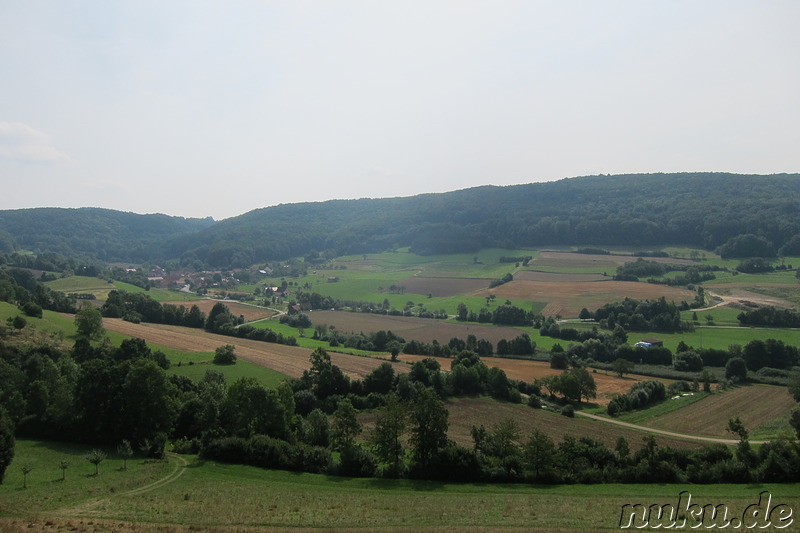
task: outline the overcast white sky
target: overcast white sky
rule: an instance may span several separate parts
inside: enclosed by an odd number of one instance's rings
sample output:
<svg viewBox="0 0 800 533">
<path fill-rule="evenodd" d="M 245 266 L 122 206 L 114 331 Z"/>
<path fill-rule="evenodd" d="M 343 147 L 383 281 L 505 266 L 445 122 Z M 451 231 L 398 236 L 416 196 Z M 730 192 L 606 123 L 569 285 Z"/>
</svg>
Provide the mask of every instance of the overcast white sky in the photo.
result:
<svg viewBox="0 0 800 533">
<path fill-rule="evenodd" d="M 492 184 L 517 184 L 599 173 L 709 171 L 764 173 L 800 172 L 800 3 L 795 0 L 546 1 L 470 0 L 202 1 L 0 0 L 0 209 L 45 206 L 97 206 L 129 211 L 221 219 L 270 205 L 341 198 L 405 196 Z"/>
</svg>

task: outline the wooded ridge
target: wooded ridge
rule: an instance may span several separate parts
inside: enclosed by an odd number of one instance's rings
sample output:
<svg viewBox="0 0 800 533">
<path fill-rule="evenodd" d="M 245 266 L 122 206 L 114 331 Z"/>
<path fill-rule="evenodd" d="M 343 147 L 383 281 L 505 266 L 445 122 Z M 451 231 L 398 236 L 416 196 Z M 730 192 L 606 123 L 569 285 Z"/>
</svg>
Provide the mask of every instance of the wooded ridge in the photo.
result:
<svg viewBox="0 0 800 533">
<path fill-rule="evenodd" d="M 547 245 L 612 245 L 647 246 L 681 244 L 712 250 L 727 244 L 731 250 L 730 239 L 749 234 L 759 238 L 741 241 L 741 247 L 759 247 L 759 255 L 800 253 L 800 220 L 796 216 L 800 202 L 800 174 L 744 175 L 721 173 L 677 173 L 577 177 L 552 182 L 510 186 L 483 186 L 446 193 L 383 199 L 333 200 L 327 202 L 287 204 L 259 209 L 222 221 L 127 213 L 102 209 L 29 209 L 0 211 L 0 253 L 18 248 L 85 255 L 108 261 L 165 261 L 173 258 L 214 267 L 243 267 L 259 262 L 305 255 L 310 251 L 333 250 L 336 255 L 376 252 L 408 245 L 416 253 L 470 253 L 484 247 L 520 248 Z"/>
</svg>

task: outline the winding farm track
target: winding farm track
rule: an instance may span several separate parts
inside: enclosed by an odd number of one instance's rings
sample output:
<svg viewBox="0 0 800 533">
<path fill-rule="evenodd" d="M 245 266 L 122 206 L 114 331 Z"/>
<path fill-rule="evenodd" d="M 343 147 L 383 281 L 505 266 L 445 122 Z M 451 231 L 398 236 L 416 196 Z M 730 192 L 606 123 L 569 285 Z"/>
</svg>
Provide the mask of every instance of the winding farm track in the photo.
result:
<svg viewBox="0 0 800 533">
<path fill-rule="evenodd" d="M 161 487 L 175 481 L 182 476 L 185 470 L 188 465 L 188 461 L 183 457 L 177 454 L 171 452 L 167 452 L 167 456 L 171 458 L 177 459 L 177 464 L 171 473 L 167 476 L 149 484 L 123 493 L 122 496 L 134 496 L 142 494 Z"/>
<path fill-rule="evenodd" d="M 166 476 L 162 478 L 143 486 L 121 493 L 113 497 L 128 496 L 137 496 L 159 488 L 175 481 L 183 475 L 189 463 L 186 459 L 179 455 L 168 451 L 166 454 L 168 458 L 175 460 L 175 466 L 171 472 Z M 107 501 L 111 498 L 109 497 L 92 499 L 77 506 L 62 508 L 57 511 L 58 515 L 64 517 L 77 517 L 96 512 L 93 508 Z"/>
<path fill-rule="evenodd" d="M 735 445 L 740 442 L 737 440 L 690 435 L 666 431 L 637 425 L 621 421 L 581 412 L 576 410 L 576 415 L 607 423 L 621 426 L 645 432 L 653 433 L 678 438 L 725 444 L 728 445 Z M 751 444 L 763 444 L 768 441 L 750 441 Z"/>
</svg>

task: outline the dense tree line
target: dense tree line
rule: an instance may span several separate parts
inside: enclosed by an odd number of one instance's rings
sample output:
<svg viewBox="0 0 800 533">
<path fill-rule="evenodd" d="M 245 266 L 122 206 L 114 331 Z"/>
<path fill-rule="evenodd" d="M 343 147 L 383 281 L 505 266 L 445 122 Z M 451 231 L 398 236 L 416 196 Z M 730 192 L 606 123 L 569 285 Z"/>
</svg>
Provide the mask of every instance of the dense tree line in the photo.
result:
<svg viewBox="0 0 800 533">
<path fill-rule="evenodd" d="M 779 309 L 772 306 L 765 306 L 752 309 L 746 310 L 737 315 L 737 318 L 742 325 L 786 328 L 800 328 L 800 312 L 790 309 Z"/>
<path fill-rule="evenodd" d="M 460 321 L 476 322 L 481 323 L 491 323 L 496 325 L 519 326 L 526 326 L 531 325 L 536 315 L 533 311 L 528 311 L 513 305 L 510 301 L 506 300 L 507 301 L 493 310 L 484 307 L 477 313 L 468 309 L 466 305 L 462 303 L 458 304 L 457 309 L 456 319 Z"/>
<path fill-rule="evenodd" d="M 142 215 L 98 208 L 65 209 L 59 208 L 37 208 L 35 209 L 0 210 L 0 228 L 12 237 L 15 247 L 34 251 L 55 252 L 65 256 L 82 256 L 107 261 L 143 262 L 169 257 L 169 241 L 183 234 L 198 232 L 214 223 L 211 219 L 186 219 L 158 214 Z"/>
<path fill-rule="evenodd" d="M 654 300 L 640 301 L 626 297 L 623 301 L 606 304 L 594 312 L 594 317 L 602 328 L 613 330 L 618 324 L 628 331 L 651 331 L 655 330 L 668 331 L 681 331 L 691 327 L 682 321 L 680 315 L 681 308 L 672 302 L 667 302 L 664 297 Z M 688 304 L 684 304 L 683 308 L 688 308 Z"/>
<path fill-rule="evenodd" d="M 188 309 L 182 305 L 162 304 L 145 293 L 133 293 L 117 290 L 111 290 L 105 302 L 100 309 L 102 316 L 112 318 L 122 318 L 128 321 L 137 323 L 142 321 L 152 323 L 175 325 L 194 328 L 203 328 L 206 324 L 206 316 L 195 304 Z"/>
<path fill-rule="evenodd" d="M 51 290 L 34 277 L 30 270 L 17 268 L 0 269 L 0 301 L 5 301 L 17 305 L 27 315 L 41 317 L 43 309 L 70 313 L 76 311 L 76 300 L 67 296 L 60 292 Z"/>
<path fill-rule="evenodd" d="M 642 278 L 647 277 L 649 282 L 678 286 L 699 283 L 715 279 L 714 271 L 722 270 L 722 267 L 714 265 L 691 265 L 664 263 L 649 261 L 640 258 L 636 261 L 625 263 L 617 268 L 614 280 L 621 281 L 638 281 Z M 671 272 L 683 272 L 685 273 L 674 277 L 655 280 Z"/>
<path fill-rule="evenodd" d="M 607 410 L 608 414 L 613 416 L 621 412 L 643 408 L 664 401 L 667 396 L 666 388 L 662 382 L 653 380 L 648 380 L 635 383 L 627 393 L 616 396 L 609 403 Z"/>
<path fill-rule="evenodd" d="M 498 421 L 491 428 L 473 427 L 471 448 L 457 444 L 448 439 L 449 417 L 443 398 L 455 394 L 488 394 L 507 401 L 520 402 L 524 393 L 536 398 L 538 387 L 509 380 L 501 369 L 487 367 L 477 354 L 466 350 L 456 355 L 446 373 L 433 358 L 415 362 L 408 374 L 397 374 L 389 363 L 381 364 L 362 380 L 349 379 L 321 348 L 311 353 L 308 371 L 272 390 L 247 377 L 228 384 L 222 374 L 211 370 L 199 381 L 164 374 L 167 361 L 140 339 L 131 339 L 114 348 L 107 342 L 94 342 L 81 333 L 71 349 L 51 343 L 16 345 L 11 337 L 0 340 L 0 476 L 13 456 L 13 434 L 111 445 L 127 442 L 158 457 L 169 440 L 173 440 L 176 451 L 198 453 L 207 459 L 294 470 L 354 476 L 376 476 L 477 481 L 558 483 L 637 482 L 778 482 L 796 479 L 799 467 L 797 442 L 782 440 L 761 446 L 757 452 L 748 447 L 746 429 L 731 422 L 741 441 L 736 451 L 718 444 L 694 451 L 660 447 L 648 436 L 640 450 L 632 454 L 629 443 L 621 438 L 612 451 L 593 439 L 565 437 L 558 445 L 540 431 L 523 436 L 513 421 Z M 543 385 L 573 402 L 592 397 L 591 374 L 577 366 Z M 376 427 L 366 435 L 356 415 L 359 409 L 374 409 Z"/>
</svg>

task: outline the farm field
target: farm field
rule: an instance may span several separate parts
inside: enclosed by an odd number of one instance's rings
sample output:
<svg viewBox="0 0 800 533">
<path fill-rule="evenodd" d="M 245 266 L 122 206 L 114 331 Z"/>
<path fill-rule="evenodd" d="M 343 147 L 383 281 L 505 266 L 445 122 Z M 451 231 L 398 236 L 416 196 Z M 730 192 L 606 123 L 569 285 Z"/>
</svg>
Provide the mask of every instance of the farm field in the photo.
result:
<svg viewBox="0 0 800 533">
<path fill-rule="evenodd" d="M 738 415 L 747 430 L 753 431 L 763 425 L 769 425 L 772 420 L 785 418 L 788 413 L 796 404 L 786 388 L 767 385 L 753 385 L 735 387 L 722 393 L 715 393 L 680 409 L 639 423 L 644 426 L 681 433 L 713 437 L 732 438 L 727 430 L 728 419 Z M 787 423 L 784 429 L 791 432 L 791 427 Z"/>
<path fill-rule="evenodd" d="M 634 262 L 640 258 L 630 255 L 582 254 L 558 251 L 541 251 L 529 266 L 543 270 L 557 272 L 584 273 L 606 273 L 611 277 L 617 267 L 628 262 Z M 687 259 L 649 257 L 645 260 L 663 263 L 691 265 L 695 262 Z"/>
<path fill-rule="evenodd" d="M 495 357 L 489 358 L 482 359 L 487 366 L 501 368 L 509 378 L 524 381 L 531 383 L 538 379 L 550 376 L 560 375 L 563 371 L 550 368 L 550 364 L 546 362 Z M 598 371 L 592 375 L 597 385 L 597 397 L 593 402 L 605 406 L 615 395 L 625 393 L 638 381 L 657 378 L 653 378 L 632 374 L 628 374 L 621 378 L 612 373 L 607 373 L 603 371 Z M 426 356 L 410 355 L 404 354 L 399 358 L 403 361 L 414 362 L 426 358 Z M 451 360 L 446 358 L 433 358 L 439 362 L 443 369 L 450 370 Z M 656 379 L 668 386 L 673 380 L 661 379 Z"/>
<path fill-rule="evenodd" d="M 243 303 L 232 300 L 223 300 L 222 303 L 227 306 L 231 313 L 235 316 L 243 316 L 246 322 L 249 322 L 269 318 L 275 315 L 275 311 L 267 308 Z M 206 299 L 193 300 L 190 304 L 182 301 L 170 301 L 168 300 L 161 303 L 171 304 L 177 306 L 183 305 L 188 308 L 195 304 L 207 317 L 216 303 L 220 302 L 220 300 Z"/>
<path fill-rule="evenodd" d="M 51 281 L 45 282 L 44 285 L 56 291 L 67 293 L 77 293 L 90 294 L 94 295 L 97 299 L 102 301 L 106 299 L 110 291 L 116 288 L 112 282 L 106 281 L 95 277 L 77 276 L 68 276 L 70 277 L 61 278 Z"/>
<path fill-rule="evenodd" d="M 478 427 L 482 425 L 488 430 L 503 421 L 512 420 L 517 423 L 521 442 L 525 441 L 530 433 L 536 430 L 546 434 L 558 445 L 567 435 L 575 438 L 588 437 L 602 442 L 610 449 L 614 449 L 618 437 L 625 437 L 634 452 L 643 446 L 643 439 L 648 433 L 634 429 L 606 423 L 578 416 L 571 418 L 561 415 L 558 410 L 534 409 L 526 405 L 503 402 L 487 397 L 458 397 L 446 400 L 445 404 L 449 412 L 449 424 L 448 437 L 463 446 L 472 447 L 474 443 L 471 434 L 472 425 Z M 684 448 L 698 448 L 704 444 L 700 441 L 676 438 L 654 434 L 656 441 L 659 445 Z M 375 413 L 365 412 L 358 417 L 364 426 L 364 436 L 375 426 Z"/>
<path fill-rule="evenodd" d="M 684 289 L 640 282 L 604 281 L 570 282 L 520 281 L 515 280 L 492 289 L 485 289 L 475 294 L 479 296 L 496 295 L 498 299 L 510 299 L 548 302 L 541 313 L 547 316 L 577 317 L 583 307 L 594 310 L 609 302 L 622 300 L 626 297 L 639 300 L 656 299 L 662 296 L 674 301 L 690 301 L 696 296 L 694 292 Z"/>
<path fill-rule="evenodd" d="M 157 301 L 162 302 L 175 300 L 184 303 L 188 301 L 200 300 L 201 298 L 195 294 L 172 291 L 166 289 L 154 288 L 147 290 L 134 285 L 118 281 L 110 282 L 96 277 L 78 276 L 70 276 L 43 283 L 50 289 L 68 294 L 74 293 L 93 294 L 100 303 L 105 300 L 111 290 L 121 290 L 131 293 L 145 293 Z"/>
<path fill-rule="evenodd" d="M 175 375 L 184 376 L 196 382 L 202 380 L 208 370 L 213 370 L 223 374 L 227 383 L 230 384 L 242 377 L 254 378 L 264 386 L 268 388 L 275 388 L 289 376 L 281 373 L 262 365 L 256 364 L 240 357 L 234 365 L 214 365 L 212 361 L 214 357 L 214 352 L 200 352 L 190 353 L 175 351 L 178 355 L 168 354 L 171 365 L 166 371 L 168 375 Z"/>
<path fill-rule="evenodd" d="M 511 339 L 521 334 L 523 330 L 511 327 L 500 327 L 480 324 L 451 322 L 446 320 L 381 315 L 366 313 L 357 313 L 338 311 L 314 311 L 308 314 L 314 324 L 326 324 L 344 332 L 360 332 L 369 333 L 381 330 L 389 330 L 407 340 L 416 340 L 426 342 L 437 340 L 445 343 L 454 337 L 465 339 L 470 334 L 490 341 L 495 344 L 501 339 Z"/>
<path fill-rule="evenodd" d="M 134 337 L 142 338 L 149 344 L 163 345 L 184 351 L 197 352 L 212 352 L 219 346 L 230 344 L 236 346 L 236 354 L 242 359 L 271 369 L 291 377 L 300 377 L 309 367 L 309 357 L 312 350 L 306 348 L 269 343 L 214 334 L 201 330 L 154 324 L 134 324 L 118 319 L 103 319 L 106 329 Z M 332 362 L 341 368 L 344 373 L 354 377 L 362 378 L 384 361 L 377 358 L 363 357 L 331 352 Z M 392 363 L 397 372 L 408 372 L 409 366 L 402 363 Z"/>
<path fill-rule="evenodd" d="M 503 530 L 555 532 L 618 530 L 622 505 L 676 502 L 680 491 L 690 491 L 694 502 L 726 505 L 738 513 L 757 501 L 760 491 L 769 491 L 774 501 L 787 504 L 796 510 L 800 504 L 798 485 L 565 485 L 545 486 L 490 484 L 460 484 L 406 480 L 352 479 L 278 471 L 203 461 L 193 456 L 169 456 L 169 462 L 148 463 L 136 458 L 128 461 L 129 471 L 118 470 L 121 462 L 110 453 L 108 460 L 100 465 L 100 476 L 94 477 L 91 465 L 82 458 L 85 449 L 56 443 L 19 440 L 17 456 L 0 491 L 0 531 L 115 531 L 122 533 L 153 531 L 183 532 L 201 530 L 232 531 L 300 531 L 317 528 L 329 531 L 390 531 L 485 532 Z M 22 480 L 19 464 L 25 460 L 37 465 L 28 478 L 29 489 L 21 490 Z M 70 463 L 66 481 L 61 483 L 58 462 L 66 458 Z"/>
</svg>

